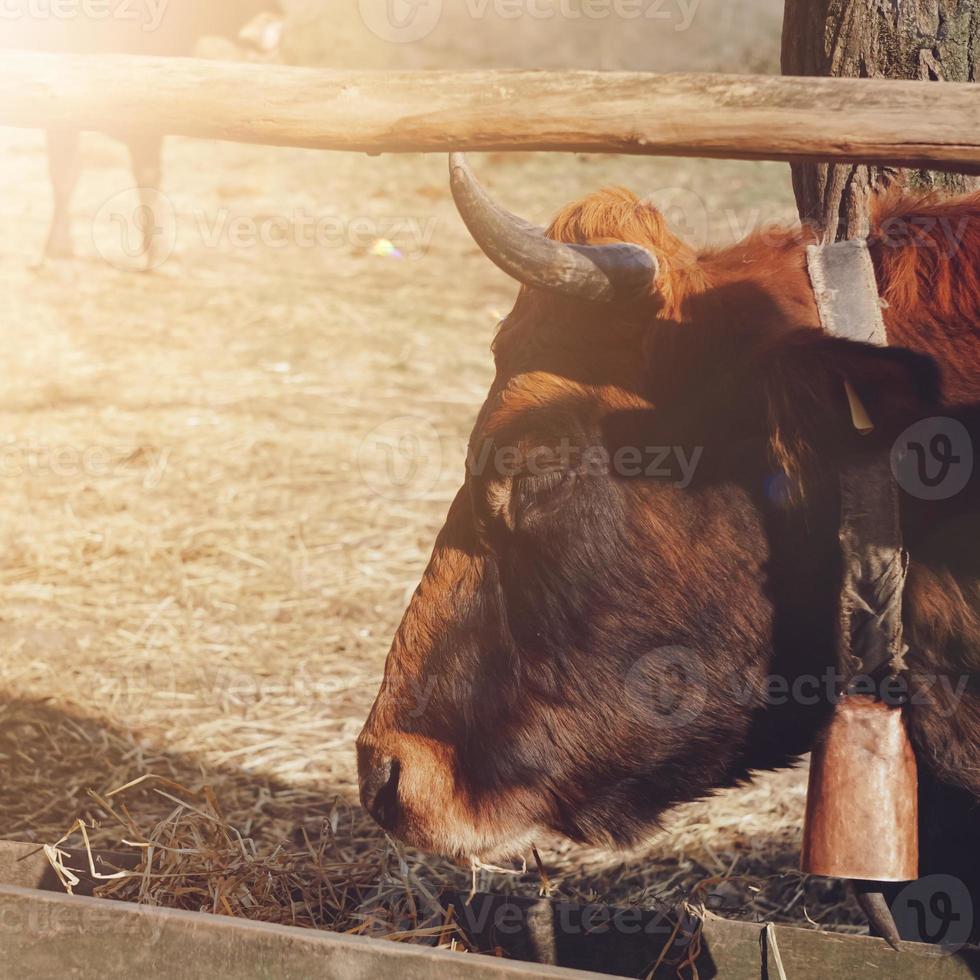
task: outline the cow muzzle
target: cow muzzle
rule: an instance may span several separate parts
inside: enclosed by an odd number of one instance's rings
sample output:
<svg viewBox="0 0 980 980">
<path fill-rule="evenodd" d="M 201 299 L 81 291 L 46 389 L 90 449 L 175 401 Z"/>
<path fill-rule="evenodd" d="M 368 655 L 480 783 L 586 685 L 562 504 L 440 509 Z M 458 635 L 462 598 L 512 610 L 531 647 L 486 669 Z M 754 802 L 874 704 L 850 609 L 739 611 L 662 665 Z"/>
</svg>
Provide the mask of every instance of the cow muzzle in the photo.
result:
<svg viewBox="0 0 980 980">
<path fill-rule="evenodd" d="M 397 834 L 402 821 L 402 810 L 399 799 L 399 786 L 403 763 L 398 758 L 367 745 L 358 743 L 358 767 L 361 805 L 381 827 L 389 832 Z"/>
<path fill-rule="evenodd" d="M 369 725 L 358 738 L 357 749 L 360 798 L 364 808 L 384 830 L 411 846 L 462 861 L 475 856 L 489 860 L 514 853 L 531 829 L 529 821 L 522 819 L 528 808 L 513 793 L 496 795 L 489 806 L 477 806 L 460 778 L 455 750 L 446 744 L 419 734 L 381 732 Z"/>
</svg>

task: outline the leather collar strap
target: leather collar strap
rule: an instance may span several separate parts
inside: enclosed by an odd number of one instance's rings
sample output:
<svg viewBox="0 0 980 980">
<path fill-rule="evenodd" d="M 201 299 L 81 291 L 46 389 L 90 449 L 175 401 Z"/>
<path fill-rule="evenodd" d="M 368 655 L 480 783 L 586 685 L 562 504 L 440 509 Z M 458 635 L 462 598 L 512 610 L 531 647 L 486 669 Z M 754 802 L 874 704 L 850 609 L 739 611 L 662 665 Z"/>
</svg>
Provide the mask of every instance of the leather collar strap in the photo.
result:
<svg viewBox="0 0 980 980">
<path fill-rule="evenodd" d="M 843 571 L 838 658 L 846 685 L 859 675 L 875 677 L 885 673 L 897 674 L 906 669 L 904 657 L 908 649 L 903 639 L 902 602 L 908 566 L 901 528 L 898 488 L 892 474 L 888 453 L 875 452 L 846 465 L 840 473 L 841 507 L 840 537 L 843 559 Z M 827 333 L 855 341 L 886 346 L 887 338 L 873 264 L 865 239 L 855 239 L 838 243 L 808 246 L 807 263 L 822 324 Z"/>
</svg>

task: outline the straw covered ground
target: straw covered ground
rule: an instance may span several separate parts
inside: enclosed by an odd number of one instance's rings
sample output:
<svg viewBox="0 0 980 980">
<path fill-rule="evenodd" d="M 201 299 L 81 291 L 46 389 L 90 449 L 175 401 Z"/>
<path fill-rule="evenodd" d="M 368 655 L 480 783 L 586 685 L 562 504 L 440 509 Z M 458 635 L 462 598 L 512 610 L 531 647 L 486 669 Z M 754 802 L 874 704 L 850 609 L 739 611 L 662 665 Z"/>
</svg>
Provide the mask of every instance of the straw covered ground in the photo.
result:
<svg viewBox="0 0 980 980">
<path fill-rule="evenodd" d="M 135 213 L 122 146 L 100 135 L 85 139 L 86 171 L 74 206 L 78 259 L 38 265 L 51 206 L 39 133 L 1 132 L 0 271 L 4 357 L 0 365 L 0 772 L 0 837 L 54 844 L 83 819 L 91 846 L 127 848 L 149 860 L 141 877 L 108 882 L 118 897 L 447 944 L 455 937 L 433 898 L 445 883 L 470 887 L 470 873 L 428 855 L 397 851 L 356 805 L 353 743 L 375 693 L 389 641 L 461 475 L 464 441 L 490 377 L 489 341 L 516 289 L 478 254 L 451 208 L 442 158 L 373 158 L 170 140 L 159 214 L 166 261 L 145 276 L 126 253 L 126 216 Z M 856 929 L 841 891 L 795 874 L 805 775 L 789 771 L 683 809 L 638 853 L 618 855 L 544 839 L 536 843 L 553 894 L 650 906 L 694 897 L 722 913 Z M 654 195 L 688 237 L 725 242 L 755 222 L 792 216 L 788 176 L 784 166 L 588 157 L 490 155 L 473 161 L 492 189 L 513 208 L 541 222 L 565 201 L 603 184 L 621 183 Z M 532 860 L 523 876 L 477 871 L 478 888 L 537 894 L 542 879 Z"/>
</svg>

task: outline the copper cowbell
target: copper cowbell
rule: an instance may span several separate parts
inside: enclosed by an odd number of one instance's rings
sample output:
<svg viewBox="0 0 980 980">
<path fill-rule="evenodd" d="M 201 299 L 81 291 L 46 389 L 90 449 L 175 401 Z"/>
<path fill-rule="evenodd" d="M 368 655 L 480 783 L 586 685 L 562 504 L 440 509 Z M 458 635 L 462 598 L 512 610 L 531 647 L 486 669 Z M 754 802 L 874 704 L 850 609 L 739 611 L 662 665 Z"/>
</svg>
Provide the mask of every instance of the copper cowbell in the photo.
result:
<svg viewBox="0 0 980 980">
<path fill-rule="evenodd" d="M 903 710 L 867 696 L 855 695 L 843 697 L 824 735 L 812 752 L 801 864 L 803 872 L 822 876 L 875 881 L 904 881 L 918 878 L 918 787 L 916 759 L 908 736 Z"/>
</svg>

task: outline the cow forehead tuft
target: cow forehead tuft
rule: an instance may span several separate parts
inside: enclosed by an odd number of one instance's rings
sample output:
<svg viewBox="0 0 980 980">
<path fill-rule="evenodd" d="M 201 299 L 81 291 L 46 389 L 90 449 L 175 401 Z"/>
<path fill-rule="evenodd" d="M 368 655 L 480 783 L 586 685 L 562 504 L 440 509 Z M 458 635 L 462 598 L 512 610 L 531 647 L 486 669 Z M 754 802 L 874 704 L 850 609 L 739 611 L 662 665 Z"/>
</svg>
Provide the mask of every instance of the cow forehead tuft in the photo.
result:
<svg viewBox="0 0 980 980">
<path fill-rule="evenodd" d="M 560 375 L 545 371 L 533 371 L 515 376 L 500 394 L 483 427 L 483 435 L 490 437 L 518 424 L 530 414 L 558 406 L 567 407 L 577 402 L 587 405 L 600 415 L 609 412 L 652 408 L 651 403 L 635 393 L 617 385 L 610 384 L 594 385 L 582 383 Z"/>
</svg>

